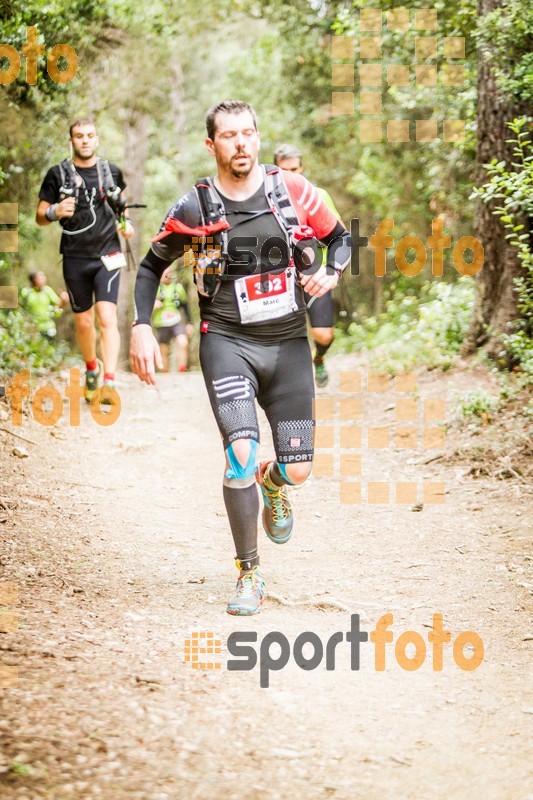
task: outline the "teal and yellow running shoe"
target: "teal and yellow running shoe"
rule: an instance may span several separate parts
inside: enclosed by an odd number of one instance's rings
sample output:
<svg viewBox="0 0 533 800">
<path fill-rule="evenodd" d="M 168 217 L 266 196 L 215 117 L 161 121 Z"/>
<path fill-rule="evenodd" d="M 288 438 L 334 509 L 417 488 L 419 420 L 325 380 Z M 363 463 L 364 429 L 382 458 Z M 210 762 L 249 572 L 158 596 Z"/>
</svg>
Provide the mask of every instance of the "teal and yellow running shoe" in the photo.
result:
<svg viewBox="0 0 533 800">
<path fill-rule="evenodd" d="M 270 477 L 270 472 L 274 461 L 267 461 L 259 465 L 256 474 L 256 479 L 260 486 L 263 497 L 264 505 L 262 519 L 264 530 L 271 541 L 280 544 L 286 543 L 291 537 L 294 519 L 292 508 L 286 486 L 280 487 L 273 483 Z"/>
<path fill-rule="evenodd" d="M 250 571 L 240 571 L 239 577 L 236 586 L 235 594 L 228 603 L 227 608 L 227 613 L 234 615 L 252 615 L 258 613 L 265 596 L 265 582 L 258 571 L 260 567 L 256 566 Z"/>
</svg>

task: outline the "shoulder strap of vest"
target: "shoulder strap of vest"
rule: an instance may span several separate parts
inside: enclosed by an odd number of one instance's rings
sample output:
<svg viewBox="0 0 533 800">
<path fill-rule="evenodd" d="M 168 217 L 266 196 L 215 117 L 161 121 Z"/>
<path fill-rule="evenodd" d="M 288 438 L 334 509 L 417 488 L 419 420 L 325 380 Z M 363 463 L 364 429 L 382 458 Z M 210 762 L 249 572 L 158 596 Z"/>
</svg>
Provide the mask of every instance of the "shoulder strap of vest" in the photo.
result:
<svg viewBox="0 0 533 800">
<path fill-rule="evenodd" d="M 203 225 L 213 225 L 221 221 L 226 221 L 226 211 L 221 197 L 215 187 L 211 177 L 205 177 L 196 182 L 195 187 L 199 201 Z"/>
<path fill-rule="evenodd" d="M 115 184 L 110 167 L 109 162 L 104 159 L 97 158 L 96 164 L 100 194 L 104 196 L 107 190 L 115 186 Z M 73 178 L 77 172 L 72 159 L 64 159 L 59 163 L 59 167 L 62 185 L 72 189 L 79 190 L 78 182 Z"/>
<path fill-rule="evenodd" d="M 73 178 L 73 173 L 75 173 L 75 168 L 73 164 L 72 159 L 64 159 L 59 163 L 59 167 L 61 179 L 61 184 L 69 188 L 76 188 L 76 183 Z"/>
<path fill-rule="evenodd" d="M 108 190 L 115 187 L 115 182 L 112 175 L 109 163 L 106 159 L 97 158 L 96 162 L 99 185 L 99 189 L 102 196 L 104 196 Z"/>
<path fill-rule="evenodd" d="M 265 191 L 267 198 L 276 209 L 280 220 L 287 231 L 291 231 L 300 224 L 296 213 L 293 207 L 283 176 L 283 171 L 278 167 L 274 165 L 262 165 L 265 176 Z"/>
<path fill-rule="evenodd" d="M 263 170 L 265 194 L 270 203 L 274 205 L 286 230 L 290 231 L 300 224 L 291 200 L 285 183 L 282 176 L 282 170 L 274 165 L 261 165 Z M 223 201 L 216 188 L 211 177 L 199 179 L 195 186 L 199 200 L 203 224 L 209 225 L 214 224 L 222 220 L 226 221 L 226 212 Z"/>
</svg>

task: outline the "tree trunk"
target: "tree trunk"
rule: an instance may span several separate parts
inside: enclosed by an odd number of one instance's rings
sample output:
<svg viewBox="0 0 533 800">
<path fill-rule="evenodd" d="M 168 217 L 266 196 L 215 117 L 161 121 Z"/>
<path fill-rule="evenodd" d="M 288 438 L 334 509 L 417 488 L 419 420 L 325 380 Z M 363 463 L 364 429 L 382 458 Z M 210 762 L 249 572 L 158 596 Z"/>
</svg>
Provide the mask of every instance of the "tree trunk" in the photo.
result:
<svg viewBox="0 0 533 800">
<path fill-rule="evenodd" d="M 518 317 L 517 296 L 514 281 L 521 269 L 516 250 L 505 238 L 507 232 L 498 218 L 493 213 L 497 201 L 487 204 L 478 199 L 475 218 L 475 234 L 484 247 L 484 264 L 476 279 L 476 298 L 472 321 L 462 351 L 463 355 L 469 355 L 482 346 L 490 357 L 497 358 L 502 349 L 501 335 L 509 331 L 511 323 Z M 497 87 L 495 79 L 481 45 L 478 49 L 478 85 L 476 186 L 487 183 L 487 175 L 483 165 L 495 158 L 499 161 L 504 160 L 509 164 L 512 160 L 512 145 L 506 142 L 512 135 L 506 124 L 522 113 L 519 107 L 505 101 Z M 482 16 L 503 5 L 502 0 L 478 0 L 478 15 Z"/>
<path fill-rule="evenodd" d="M 143 255 L 141 251 L 142 227 L 142 217 L 143 209 L 131 209 L 128 213 L 132 220 L 135 230 L 133 238 L 127 241 L 122 240 L 122 247 L 126 250 L 128 263 L 122 272 L 119 294 L 118 307 L 119 328 L 121 339 L 120 365 L 126 369 L 129 363 L 129 346 L 131 327 L 133 319 L 133 292 L 138 266 Z M 148 152 L 149 115 L 143 112 L 132 110 L 126 125 L 124 172 L 126 184 L 126 196 L 129 203 L 142 203 L 144 194 L 144 182 Z"/>
</svg>

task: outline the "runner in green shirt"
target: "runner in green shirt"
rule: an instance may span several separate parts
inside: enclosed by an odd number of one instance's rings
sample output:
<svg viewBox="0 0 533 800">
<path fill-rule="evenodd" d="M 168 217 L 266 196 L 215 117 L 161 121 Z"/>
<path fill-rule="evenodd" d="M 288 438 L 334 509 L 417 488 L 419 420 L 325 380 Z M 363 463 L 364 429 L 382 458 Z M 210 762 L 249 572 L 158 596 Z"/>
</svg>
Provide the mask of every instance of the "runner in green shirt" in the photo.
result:
<svg viewBox="0 0 533 800">
<path fill-rule="evenodd" d="M 163 361 L 163 372 L 169 372 L 169 349 L 171 342 L 175 342 L 178 354 L 178 371 L 183 373 L 187 370 L 189 338 L 192 334 L 192 328 L 187 295 L 185 288 L 173 279 L 172 270 L 169 268 L 163 273 L 157 296 L 151 321 L 160 347 Z"/>
<path fill-rule="evenodd" d="M 21 289 L 21 305 L 32 317 L 42 336 L 52 340 L 56 335 L 57 331 L 54 319 L 61 314 L 61 310 L 69 301 L 68 294 L 64 291 L 58 296 L 54 290 L 48 285 L 45 273 L 41 271 L 30 272 L 28 276 L 31 286 Z"/>
</svg>

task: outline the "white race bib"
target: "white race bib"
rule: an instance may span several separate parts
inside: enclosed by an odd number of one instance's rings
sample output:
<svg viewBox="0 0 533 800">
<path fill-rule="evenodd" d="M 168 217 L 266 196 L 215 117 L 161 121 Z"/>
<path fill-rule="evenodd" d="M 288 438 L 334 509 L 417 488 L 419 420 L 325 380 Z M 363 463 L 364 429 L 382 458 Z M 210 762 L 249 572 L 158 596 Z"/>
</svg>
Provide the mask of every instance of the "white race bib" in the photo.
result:
<svg viewBox="0 0 533 800">
<path fill-rule="evenodd" d="M 175 309 L 170 309 L 162 311 L 161 320 L 161 327 L 171 327 L 176 325 L 181 322 L 181 315 L 179 311 Z"/>
<path fill-rule="evenodd" d="M 235 280 L 235 291 L 242 324 L 256 323 L 285 316 L 292 313 L 298 309 L 295 297 L 295 278 L 293 268 L 288 268 L 285 272 L 277 274 L 265 274 L 253 275 Z"/>
<path fill-rule="evenodd" d="M 108 271 L 120 268 L 125 267 L 127 263 L 125 255 L 122 251 L 118 251 L 104 256 L 101 256 L 101 260 Z"/>
</svg>

